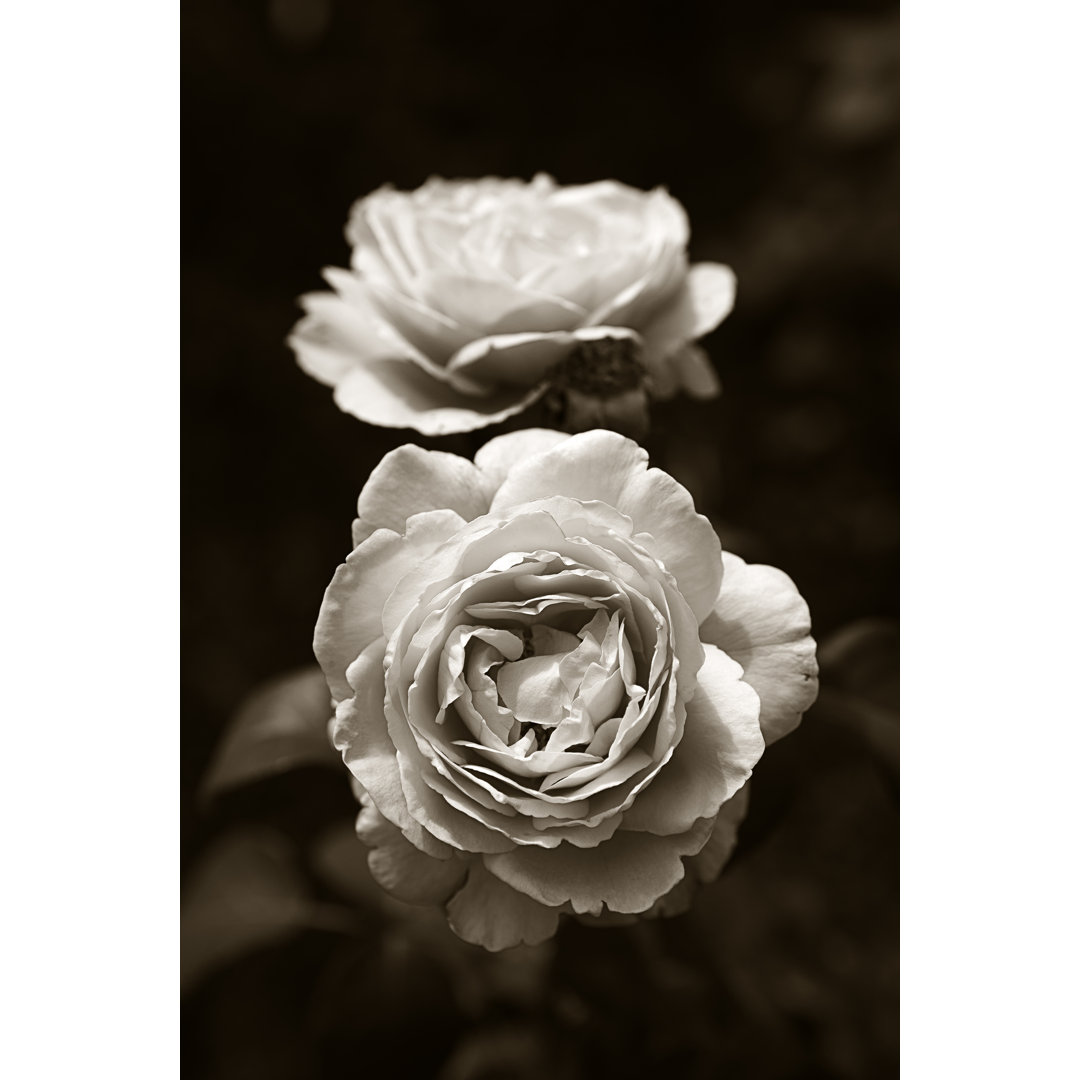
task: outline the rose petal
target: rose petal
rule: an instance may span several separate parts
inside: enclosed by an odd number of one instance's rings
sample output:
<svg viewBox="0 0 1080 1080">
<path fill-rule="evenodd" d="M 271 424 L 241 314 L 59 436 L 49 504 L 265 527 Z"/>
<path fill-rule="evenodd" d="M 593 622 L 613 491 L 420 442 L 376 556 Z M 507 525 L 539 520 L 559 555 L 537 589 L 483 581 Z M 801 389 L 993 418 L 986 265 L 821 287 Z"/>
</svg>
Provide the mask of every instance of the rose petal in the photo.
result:
<svg viewBox="0 0 1080 1080">
<path fill-rule="evenodd" d="M 371 643 L 382 635 L 382 607 L 400 580 L 466 524 L 453 510 L 436 510 L 411 516 L 405 536 L 388 529 L 378 529 L 363 540 L 337 569 L 325 593 L 314 633 L 314 652 L 325 674 L 333 697 L 340 701 L 352 695 L 345 675 L 348 667 Z"/>
<path fill-rule="evenodd" d="M 446 909 L 450 927 L 465 941 L 496 951 L 520 944 L 535 945 L 553 936 L 558 928 L 559 912 L 540 904 L 506 885 L 487 871 L 480 861 L 471 864 L 466 884 L 449 902 Z"/>
<path fill-rule="evenodd" d="M 663 835 L 686 832 L 698 818 L 712 817 L 746 783 L 765 746 L 758 724 L 759 702 L 757 694 L 742 678 L 742 668 L 715 646 L 705 646 L 705 662 L 698 674 L 698 689 L 688 705 L 683 736 L 670 759 L 626 813 L 623 827 Z"/>
<path fill-rule="evenodd" d="M 705 883 L 715 880 L 733 853 L 737 844 L 738 829 L 745 817 L 749 804 L 750 782 L 748 781 L 735 795 L 722 806 L 717 816 L 709 839 L 700 851 L 686 860 L 688 874 Z"/>
<path fill-rule="evenodd" d="M 636 332 L 623 326 L 600 325 L 585 327 L 571 331 L 562 331 L 497 334 L 480 338 L 467 344 L 451 358 L 446 368 L 448 379 L 467 379 L 472 384 L 486 386 L 515 386 L 528 387 L 545 378 L 551 368 L 566 358 L 579 342 L 589 342 L 607 338 L 640 340 Z"/>
<path fill-rule="evenodd" d="M 522 284 L 541 291 L 566 298 L 588 312 L 595 312 L 611 297 L 620 293 L 645 274 L 647 252 L 630 247 L 609 249 L 580 256 L 552 257 L 530 270 L 522 279 Z"/>
<path fill-rule="evenodd" d="M 384 185 L 353 204 L 346 228 L 346 237 L 355 249 L 353 257 L 354 265 L 368 266 L 374 257 L 382 271 L 378 276 L 399 286 L 406 286 L 414 271 L 412 262 L 402 248 L 398 231 L 394 227 L 394 209 L 402 216 L 412 214 L 412 202 L 405 193 L 398 192 L 389 185 Z M 357 257 L 362 255 L 368 256 L 367 260 Z"/>
<path fill-rule="evenodd" d="M 414 287 L 416 294 L 430 307 L 444 313 L 460 325 L 481 334 L 508 334 L 542 330 L 560 331 L 572 329 L 583 322 L 587 312 L 569 301 L 524 288 L 512 282 L 503 282 L 438 271 L 421 275 Z"/>
<path fill-rule="evenodd" d="M 288 340 L 302 369 L 324 384 L 334 386 L 351 370 L 369 359 L 393 359 L 418 362 L 424 359 L 415 347 L 406 341 L 369 305 L 351 303 L 330 292 L 314 292 L 301 297 L 300 302 L 307 314 L 295 326 Z"/>
<path fill-rule="evenodd" d="M 609 840 L 593 849 L 575 847 L 565 844 L 551 850 L 522 846 L 508 853 L 485 856 L 484 863 L 493 874 L 515 889 L 550 907 L 569 903 L 577 914 L 599 914 L 604 908 L 623 913 L 641 913 L 673 888 L 685 876 L 681 855 L 695 854 L 708 839 L 711 822 L 704 822 L 679 837 L 660 837 L 645 833 L 624 831 L 618 832 Z"/>
<path fill-rule="evenodd" d="M 441 346 L 433 346 L 437 358 L 433 359 L 427 351 L 406 338 L 394 323 L 392 314 L 388 314 L 386 303 L 380 303 L 376 295 L 378 287 L 353 272 L 334 267 L 325 267 L 322 275 L 338 294 L 316 293 L 303 297 L 301 302 L 325 321 L 327 310 L 337 312 L 337 319 L 334 325 L 323 330 L 316 340 L 316 344 L 330 336 L 331 341 L 353 358 L 355 366 L 361 366 L 368 361 L 391 358 L 409 361 L 440 382 L 447 382 L 465 395 L 484 397 L 489 391 L 463 375 L 449 376 L 445 369 L 446 350 Z M 341 309 L 329 307 L 332 301 L 338 301 L 351 316 L 352 334 L 345 340 L 341 324 L 344 318 Z M 420 335 L 421 345 L 431 345 L 430 341 Z M 361 338 L 361 328 L 366 336 Z"/>
<path fill-rule="evenodd" d="M 749 565 L 739 557 L 725 551 L 723 587 L 715 611 L 701 624 L 701 640 L 716 645 L 744 667 L 744 680 L 756 690 L 761 700 L 760 725 L 767 745 L 794 730 L 818 693 L 818 669 L 808 607 L 790 577 L 779 569 L 765 565 Z"/>
<path fill-rule="evenodd" d="M 696 340 L 715 328 L 732 310 L 735 298 L 736 280 L 733 271 L 725 265 L 713 263 L 697 263 L 690 267 L 682 286 L 655 318 L 641 330 L 646 343 L 646 362 L 651 368 L 664 360 L 685 343 Z"/>
<path fill-rule="evenodd" d="M 359 840 L 372 849 L 367 855 L 369 868 L 376 882 L 395 898 L 409 904 L 428 905 L 445 903 L 463 883 L 467 872 L 467 862 L 458 857 L 443 859 L 434 858 L 417 849 L 378 811 L 373 802 L 369 802 L 357 817 L 356 830 Z"/>
<path fill-rule="evenodd" d="M 537 387 L 527 392 L 512 390 L 495 393 L 487 397 L 463 397 L 461 393 L 411 364 L 398 361 L 374 361 L 348 373 L 336 387 L 334 396 L 339 408 L 361 419 L 385 427 L 412 428 L 424 435 L 442 435 L 473 430 L 500 422 L 524 410 L 543 394 L 545 387 Z"/>
<path fill-rule="evenodd" d="M 370 279 L 364 282 L 377 309 L 398 331 L 404 338 L 412 343 L 433 362 L 443 365 L 452 353 L 466 344 L 475 336 L 475 331 L 461 325 L 441 312 L 432 309 L 413 296 L 405 294 L 378 281 Z"/>
<path fill-rule="evenodd" d="M 506 706 L 520 722 L 555 726 L 562 717 L 562 698 L 564 693 L 559 673 L 559 656 L 534 656 L 503 665 L 498 672 L 496 683 L 499 694 Z"/>
<path fill-rule="evenodd" d="M 493 437 L 474 456 L 475 465 L 485 474 L 492 492 L 504 481 L 509 470 L 519 462 L 535 454 L 539 454 L 570 438 L 568 434 L 543 428 L 531 428 Z"/>
<path fill-rule="evenodd" d="M 648 325 L 657 310 L 662 310 L 682 283 L 686 273 L 686 256 L 681 247 L 662 241 L 653 250 L 646 253 L 642 276 L 592 312 L 589 318 L 589 325 L 624 325 L 637 329 Z"/>
<path fill-rule="evenodd" d="M 676 351 L 671 358 L 671 363 L 679 382 L 688 395 L 699 400 L 715 398 L 720 393 L 720 383 L 707 353 L 697 345 L 689 344 Z"/>
<path fill-rule="evenodd" d="M 356 695 L 340 703 L 330 727 L 330 734 L 335 747 L 342 751 L 344 763 L 370 796 L 375 806 L 386 819 L 399 828 L 412 844 L 436 858 L 449 858 L 453 848 L 433 837 L 409 814 L 400 778 L 396 752 L 387 732 L 383 708 L 382 642 L 374 642 L 350 669 L 357 688 Z"/>
<path fill-rule="evenodd" d="M 636 532 L 649 534 L 650 538 L 637 537 L 676 577 L 679 588 L 700 623 L 711 611 L 720 589 L 722 571 L 721 545 L 708 519 L 696 513 L 691 495 L 666 472 L 647 468 L 648 454 L 634 442 L 611 431 L 594 430 L 574 437 L 515 465 L 492 497 L 491 513 L 501 513 L 514 506 L 557 495 L 584 501 L 601 500 L 632 519 Z"/>
<path fill-rule="evenodd" d="M 476 465 L 455 454 L 424 450 L 411 443 L 391 450 L 375 468 L 361 491 L 357 506 L 358 519 L 354 526 L 353 541 L 357 544 L 377 529 L 390 529 L 404 535 L 407 519 L 412 515 L 429 510 L 448 509 L 456 511 L 466 523 L 487 512 L 492 485 Z"/>
</svg>

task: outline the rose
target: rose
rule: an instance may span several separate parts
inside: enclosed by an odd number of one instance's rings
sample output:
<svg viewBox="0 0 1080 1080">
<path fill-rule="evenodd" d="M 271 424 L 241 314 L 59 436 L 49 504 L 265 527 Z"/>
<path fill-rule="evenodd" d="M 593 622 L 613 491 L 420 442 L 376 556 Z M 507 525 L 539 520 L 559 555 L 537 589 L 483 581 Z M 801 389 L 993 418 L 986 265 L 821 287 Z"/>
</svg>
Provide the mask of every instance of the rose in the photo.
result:
<svg viewBox="0 0 1080 1080">
<path fill-rule="evenodd" d="M 715 327 L 732 309 L 736 280 L 728 267 L 710 262 L 687 267 L 688 224 L 683 207 L 662 188 L 647 193 L 613 181 L 561 187 L 543 173 L 527 183 L 517 180 L 444 181 L 433 177 L 411 194 L 384 187 L 355 203 L 345 234 L 353 247 L 351 270 L 328 268 L 324 275 L 335 291 L 309 294 L 300 300 L 306 313 L 289 338 L 304 371 L 333 388 L 339 408 L 371 423 L 437 435 L 481 428 L 521 411 L 545 393 L 554 370 L 584 343 L 611 340 L 621 343 L 647 369 L 654 395 L 668 397 L 681 387 L 698 396 L 714 396 L 718 387 L 706 355 L 692 342 Z"/>
<path fill-rule="evenodd" d="M 494 438 L 470 460 L 406 445 L 385 456 L 360 493 L 353 550 L 326 590 L 314 644 L 336 705 L 331 736 L 358 785 L 363 805 L 357 825 L 375 879 L 394 896 L 414 903 L 443 904 L 458 935 L 492 949 L 543 940 L 555 931 L 561 913 L 598 916 L 669 913 L 684 907 L 697 883 L 714 879 L 732 849 L 746 805 L 746 782 L 765 745 L 792 730 L 817 694 L 817 667 L 807 608 L 787 574 L 728 555 L 686 491 L 629 439 L 602 429 L 575 436 L 535 429 Z"/>
</svg>

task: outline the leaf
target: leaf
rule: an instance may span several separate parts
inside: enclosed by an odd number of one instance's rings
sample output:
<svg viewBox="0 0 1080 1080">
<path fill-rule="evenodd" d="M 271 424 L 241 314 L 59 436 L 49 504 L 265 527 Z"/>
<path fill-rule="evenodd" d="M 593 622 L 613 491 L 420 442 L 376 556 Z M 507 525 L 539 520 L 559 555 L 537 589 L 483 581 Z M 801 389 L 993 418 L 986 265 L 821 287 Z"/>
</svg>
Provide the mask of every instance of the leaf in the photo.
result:
<svg viewBox="0 0 1080 1080">
<path fill-rule="evenodd" d="M 880 707 L 898 713 L 900 705 L 899 672 L 900 627 L 896 619 L 871 617 L 857 620 L 832 634 L 819 648 L 819 658 L 822 674 L 835 687 L 856 694 Z"/>
<path fill-rule="evenodd" d="M 833 634 L 818 650 L 822 688 L 815 715 L 826 717 L 857 737 L 876 760 L 892 776 L 898 776 L 900 763 L 899 729 L 900 709 L 899 654 L 900 636 L 899 624 L 895 619 L 865 618 L 852 623 Z"/>
<path fill-rule="evenodd" d="M 181 904 L 181 987 L 186 990 L 213 971 L 260 947 L 272 944 L 305 927 L 346 931 L 351 925 L 347 912 L 312 901 L 288 840 L 281 834 L 265 828 L 249 828 L 229 833 L 208 851 L 188 877 Z"/>
<path fill-rule="evenodd" d="M 333 711 L 325 679 L 319 667 L 313 665 L 266 682 L 246 699 L 229 725 L 204 778 L 201 795 L 207 799 L 229 789 L 305 765 L 325 765 L 340 768 L 340 757 L 328 740 L 327 725 Z"/>
<path fill-rule="evenodd" d="M 399 908 L 405 906 L 391 897 L 374 881 L 367 864 L 368 849 L 357 836 L 352 823 L 326 831 L 314 845 L 312 851 L 312 864 L 317 874 L 337 892 L 353 901 L 372 907 Z"/>
</svg>

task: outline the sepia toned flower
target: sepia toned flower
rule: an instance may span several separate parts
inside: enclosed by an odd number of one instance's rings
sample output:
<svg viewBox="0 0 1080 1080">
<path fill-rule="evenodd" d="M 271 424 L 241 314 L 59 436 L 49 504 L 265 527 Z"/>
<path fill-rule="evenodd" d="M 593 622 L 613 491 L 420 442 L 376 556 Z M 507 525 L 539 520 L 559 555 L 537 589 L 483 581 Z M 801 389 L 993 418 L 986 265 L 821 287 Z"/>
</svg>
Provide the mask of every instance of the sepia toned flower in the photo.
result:
<svg viewBox="0 0 1080 1080">
<path fill-rule="evenodd" d="M 315 650 L 337 707 L 330 734 L 357 784 L 362 806 L 357 825 L 375 879 L 394 896 L 412 903 L 444 905 L 452 928 L 464 939 L 493 949 L 540 941 L 554 934 L 561 914 L 606 918 L 671 913 L 684 909 L 697 885 L 715 878 L 732 850 L 747 803 L 747 782 L 766 745 L 793 730 L 817 694 L 817 666 L 807 607 L 788 575 L 724 552 L 708 520 L 696 513 L 690 494 L 625 437 L 601 429 L 574 436 L 534 428 L 493 439 L 471 460 L 406 445 L 385 456 L 360 494 L 351 552 L 326 591 L 315 634 Z"/>
<path fill-rule="evenodd" d="M 729 267 L 709 262 L 687 265 L 688 220 L 682 206 L 663 189 L 646 192 L 612 181 L 562 187 L 541 173 L 529 182 L 492 178 L 470 181 L 431 179 L 413 193 L 383 187 L 354 204 L 345 234 L 353 249 L 350 269 L 329 268 L 323 273 L 334 291 L 311 293 L 300 299 L 306 313 L 288 339 L 304 372 L 332 387 L 338 407 L 370 423 L 436 435 L 478 429 L 518 413 L 549 391 L 554 371 L 596 342 L 619 344 L 648 377 L 650 393 L 663 399 L 681 390 L 698 397 L 714 396 L 719 387 L 705 352 L 693 343 L 725 319 L 734 302 L 735 278 Z"/>
</svg>

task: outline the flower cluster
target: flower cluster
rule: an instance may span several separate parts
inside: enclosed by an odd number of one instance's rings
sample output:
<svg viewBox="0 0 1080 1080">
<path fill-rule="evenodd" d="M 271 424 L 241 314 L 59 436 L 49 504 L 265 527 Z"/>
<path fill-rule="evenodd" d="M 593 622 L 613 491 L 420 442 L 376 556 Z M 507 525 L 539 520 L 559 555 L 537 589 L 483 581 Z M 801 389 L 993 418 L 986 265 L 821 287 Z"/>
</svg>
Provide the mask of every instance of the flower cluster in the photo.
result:
<svg viewBox="0 0 1080 1080">
<path fill-rule="evenodd" d="M 464 939 L 495 949 L 549 938 L 563 914 L 598 916 L 669 913 L 684 909 L 698 884 L 714 879 L 733 849 L 752 770 L 767 744 L 792 730 L 817 694 L 817 666 L 807 607 L 786 574 L 727 553 L 683 486 L 648 463 L 643 449 L 614 432 L 597 430 L 576 436 L 536 429 L 494 438 L 472 460 L 406 445 L 389 453 L 360 493 L 352 551 L 326 590 L 314 644 L 337 706 L 331 735 L 357 785 L 363 808 L 357 823 L 373 875 L 387 891 L 408 902 L 445 905 L 450 924 Z"/>
</svg>

